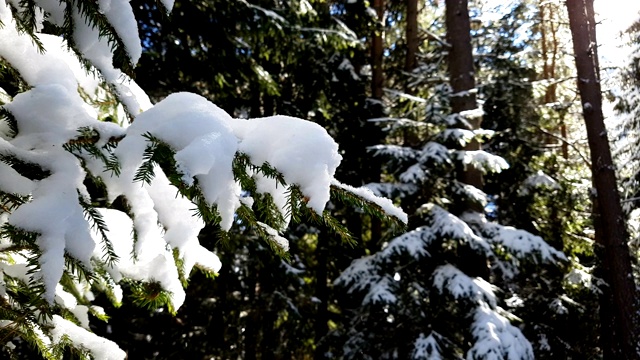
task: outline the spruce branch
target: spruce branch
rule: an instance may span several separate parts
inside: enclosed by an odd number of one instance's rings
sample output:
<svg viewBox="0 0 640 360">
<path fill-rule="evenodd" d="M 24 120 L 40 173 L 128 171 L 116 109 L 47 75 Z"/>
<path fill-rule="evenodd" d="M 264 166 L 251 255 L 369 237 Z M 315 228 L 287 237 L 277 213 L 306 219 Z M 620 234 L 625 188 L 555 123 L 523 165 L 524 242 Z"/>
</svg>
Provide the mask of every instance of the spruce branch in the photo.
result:
<svg viewBox="0 0 640 360">
<path fill-rule="evenodd" d="M 116 156 L 112 151 L 118 142 L 122 140 L 125 136 L 113 137 L 109 138 L 106 144 L 99 149 L 96 145 L 101 139 L 100 134 L 94 129 L 87 127 L 82 127 L 78 129 L 78 136 L 70 140 L 62 146 L 67 151 L 79 157 L 81 154 L 85 153 L 89 154 L 92 158 L 100 160 L 105 164 L 105 170 L 111 172 L 114 176 L 119 176 L 121 172 L 120 164 Z"/>
<path fill-rule="evenodd" d="M 93 28 L 97 28 L 99 32 L 99 36 L 106 38 L 113 51 L 114 58 L 114 64 L 121 68 L 124 73 L 132 74 L 134 67 L 127 54 L 124 43 L 113 26 L 108 20 L 104 12 L 100 10 L 98 2 L 87 0 L 65 0 L 67 9 L 77 9 L 81 15 L 89 24 Z M 73 14 L 66 13 L 65 16 L 65 22 L 64 27 L 69 32 L 73 32 L 73 20 L 68 16 Z M 65 37 L 68 41 L 74 37 Z M 75 47 L 71 41 L 68 45 Z"/>
<path fill-rule="evenodd" d="M 34 180 L 41 180 L 51 175 L 51 172 L 48 170 L 43 168 L 41 165 L 28 162 L 21 159 L 16 156 L 16 155 L 8 153 L 0 153 L 0 160 L 10 166 L 15 170 L 21 175 L 29 179 Z"/>
<path fill-rule="evenodd" d="M 111 241 L 107 236 L 108 228 L 106 223 L 102 215 L 93 205 L 88 203 L 79 195 L 79 202 L 83 209 L 85 219 L 88 221 L 92 229 L 96 230 L 100 234 L 103 253 L 103 260 L 108 266 L 112 266 L 119 260 Z"/>
<path fill-rule="evenodd" d="M 7 193 L 0 190 L 0 210 L 6 213 L 10 213 L 18 207 L 23 204 L 28 203 L 29 196 L 23 196 L 15 194 Z"/>
<path fill-rule="evenodd" d="M 45 52 L 44 46 L 36 34 L 37 23 L 38 23 L 36 12 L 36 3 L 32 0 L 22 0 L 18 3 L 20 8 L 16 8 L 11 2 L 7 3 L 12 11 L 14 21 L 15 21 L 17 30 L 21 33 L 27 34 L 40 54 Z"/>
<path fill-rule="evenodd" d="M 334 185 L 331 185 L 330 191 L 331 193 L 331 198 L 339 201 L 344 204 L 360 209 L 369 215 L 388 222 L 399 231 L 405 231 L 406 225 L 401 220 L 396 217 L 385 212 L 383 208 L 379 205 L 358 195 Z"/>
<path fill-rule="evenodd" d="M 65 270 L 70 272 L 74 276 L 79 279 L 79 281 L 87 282 L 91 282 L 95 280 L 95 275 L 92 269 L 87 268 L 84 264 L 79 261 L 65 252 L 64 256 L 65 262 Z"/>
<path fill-rule="evenodd" d="M 15 118 L 12 113 L 8 111 L 5 107 L 0 107 L 0 117 L 7 125 L 9 129 L 9 133 L 7 135 L 12 138 L 16 136 L 18 132 L 17 120 Z M 2 74 L 0 71 L 0 83 L 3 83 Z"/>
<path fill-rule="evenodd" d="M 154 310 L 166 306 L 169 312 L 173 315 L 175 315 L 176 311 L 171 303 L 171 293 L 161 288 L 161 283 L 154 282 L 127 281 L 131 291 L 131 296 L 134 304 L 141 307 L 151 310 Z"/>
<path fill-rule="evenodd" d="M 260 165 L 256 165 L 252 163 L 250 158 L 246 153 L 237 152 L 234 158 L 234 175 L 238 176 L 243 173 L 246 174 L 248 169 L 254 173 L 260 173 L 266 177 L 276 180 L 277 185 L 285 187 L 287 186 L 286 180 L 283 174 L 281 173 L 267 162 Z"/>
</svg>

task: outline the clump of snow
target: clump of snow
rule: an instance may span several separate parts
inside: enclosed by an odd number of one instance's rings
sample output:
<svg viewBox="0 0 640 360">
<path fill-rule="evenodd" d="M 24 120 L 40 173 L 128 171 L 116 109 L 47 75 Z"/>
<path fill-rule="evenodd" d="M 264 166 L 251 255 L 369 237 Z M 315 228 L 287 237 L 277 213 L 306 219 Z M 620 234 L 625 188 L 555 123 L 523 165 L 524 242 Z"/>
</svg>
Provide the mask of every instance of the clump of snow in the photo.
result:
<svg viewBox="0 0 640 360">
<path fill-rule="evenodd" d="M 367 256 L 365 257 L 353 260 L 349 267 L 344 271 L 340 275 L 334 282 L 334 285 L 341 286 L 347 288 L 349 293 L 356 291 L 361 291 L 365 289 L 368 289 L 371 284 L 379 279 L 376 270 L 379 260 L 374 256 Z"/>
<path fill-rule="evenodd" d="M 552 178 L 539 169 L 536 173 L 526 178 L 521 187 L 519 191 L 520 195 L 525 195 L 529 194 L 532 189 L 539 188 L 544 188 L 552 190 L 559 189 L 560 187 L 557 181 Z"/>
<path fill-rule="evenodd" d="M 433 360 L 441 360 L 442 358 L 440 345 L 439 345 L 433 331 L 428 337 L 421 333 L 414 343 L 414 349 L 412 355 L 412 359 Z"/>
<path fill-rule="evenodd" d="M 503 158 L 481 150 L 459 150 L 457 153 L 457 159 L 461 161 L 465 167 L 470 165 L 480 170 L 485 173 L 489 172 L 498 173 L 509 168 L 508 163 Z"/>
<path fill-rule="evenodd" d="M 406 252 L 417 260 L 421 258 L 429 255 L 427 248 L 435 238 L 434 234 L 435 234 L 434 230 L 430 227 L 419 227 L 395 238 L 387 244 L 387 246 L 381 251 L 380 255 L 384 258 L 389 257 L 394 254 L 399 254 Z"/>
<path fill-rule="evenodd" d="M 54 314 L 51 323 L 53 327 L 50 332 L 54 343 L 59 343 L 63 337 L 69 338 L 75 345 L 88 350 L 95 359 L 106 360 L 119 360 L 127 358 L 127 354 L 113 342 L 105 338 L 101 337 L 78 326 L 72 322 Z"/>
<path fill-rule="evenodd" d="M 382 303 L 386 304 L 391 303 L 395 303 L 397 299 L 395 294 L 392 292 L 394 281 L 392 277 L 386 276 L 381 276 L 376 282 L 372 283 L 367 294 L 365 296 L 362 303 L 363 305 L 372 304 Z"/>
<path fill-rule="evenodd" d="M 408 217 L 406 213 L 400 208 L 398 206 L 394 205 L 392 201 L 387 198 L 383 198 L 375 195 L 371 190 L 365 187 L 356 188 L 339 182 L 334 179 L 331 181 L 331 185 L 335 186 L 357 195 L 362 198 L 377 205 L 388 215 L 393 216 L 399 220 L 406 224 L 408 221 Z"/>
<path fill-rule="evenodd" d="M 420 155 L 419 159 L 420 163 L 425 164 L 433 163 L 438 164 L 446 164 L 451 162 L 451 157 L 449 149 L 443 145 L 435 142 L 428 142 L 423 148 Z"/>
<path fill-rule="evenodd" d="M 118 282 L 125 277 L 135 280 L 157 282 L 161 285 L 163 289 L 171 293 L 172 305 L 177 309 L 184 303 L 185 293 L 179 278 L 177 269 L 171 252 L 159 241 L 149 244 L 138 251 L 135 258 L 130 255 L 134 253 L 133 222 L 124 212 L 111 209 L 98 209 L 108 227 L 106 236 L 111 242 L 115 253 L 119 255 L 118 261 L 106 267 L 114 281 Z M 95 230 L 92 234 L 95 243 L 102 242 L 101 235 Z M 94 254 L 96 258 L 101 258 L 105 255 L 97 246 Z M 220 267 L 218 259 L 217 268 L 213 271 L 218 271 Z M 205 251 L 207 249 L 198 249 Z"/>
<path fill-rule="evenodd" d="M 329 188 L 336 170 L 342 158 L 338 152 L 338 146 L 322 127 L 314 123 L 287 116 L 274 116 L 265 118 L 244 120 L 238 119 L 232 122 L 231 126 L 239 140 L 238 150 L 250 156 L 254 164 L 269 163 L 284 175 L 289 184 L 294 184 L 299 186 L 303 194 L 309 198 L 307 205 L 317 213 L 321 213 L 329 200 Z"/>
<path fill-rule="evenodd" d="M 240 205 L 240 187 L 235 183 L 232 168 L 232 162 L 235 154 L 238 150 L 238 142 L 230 125 L 232 118 L 225 112 L 199 95 L 188 93 L 177 93 L 169 96 L 137 117 L 135 122 L 127 129 L 127 136 L 119 143 L 116 153 L 122 164 L 122 174 L 120 183 L 131 184 L 136 172 L 143 162 L 143 155 L 148 143 L 144 135 L 149 133 L 166 143 L 176 152 L 175 157 L 178 170 L 182 172 L 185 183 L 190 184 L 197 180 L 207 202 L 218 207 L 222 221 L 223 229 L 228 230 L 232 225 L 234 212 Z"/>
<path fill-rule="evenodd" d="M 467 359 L 519 359 L 526 360 L 535 358 L 532 346 L 519 329 L 511 324 L 508 320 L 486 304 L 480 304 L 475 311 L 472 332 L 474 339 L 474 343 L 467 353 Z"/>
<path fill-rule="evenodd" d="M 495 292 L 495 287 L 481 278 L 471 278 L 452 265 L 448 264 L 437 267 L 433 274 L 433 285 L 442 293 L 446 292 L 452 295 L 456 299 L 466 299 L 478 303 L 487 303 L 494 308 L 497 304 Z"/>
</svg>

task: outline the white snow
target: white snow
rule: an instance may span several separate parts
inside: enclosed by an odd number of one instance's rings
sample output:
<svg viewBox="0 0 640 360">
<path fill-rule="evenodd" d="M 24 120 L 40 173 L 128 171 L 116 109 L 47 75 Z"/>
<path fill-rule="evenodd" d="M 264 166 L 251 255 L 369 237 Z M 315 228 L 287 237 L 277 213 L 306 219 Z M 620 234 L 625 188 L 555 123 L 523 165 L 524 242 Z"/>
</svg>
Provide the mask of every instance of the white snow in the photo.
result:
<svg viewBox="0 0 640 360">
<path fill-rule="evenodd" d="M 528 177 L 523 183 L 519 191 L 520 194 L 525 195 L 529 194 L 532 189 L 539 188 L 545 188 L 551 190 L 560 189 L 560 185 L 552 178 L 539 169 L 536 173 Z"/>
<path fill-rule="evenodd" d="M 422 165 L 417 163 L 411 166 L 406 170 L 400 174 L 399 179 L 402 183 L 410 184 L 409 183 L 421 184 L 428 179 L 428 172 L 424 169 Z"/>
<path fill-rule="evenodd" d="M 446 292 L 450 294 L 456 299 L 466 299 L 481 304 L 488 303 L 493 309 L 497 304 L 497 300 L 494 292 L 496 288 L 482 278 L 471 278 L 452 265 L 448 264 L 440 266 L 434 271 L 433 278 L 433 285 L 442 293 Z"/>
<path fill-rule="evenodd" d="M 412 359 L 431 360 L 442 360 L 441 349 L 434 335 L 433 331 L 427 338 L 423 333 L 420 333 L 418 337 L 414 343 L 414 349 L 412 355 Z"/>
<path fill-rule="evenodd" d="M 404 252 L 408 253 L 411 256 L 418 260 L 423 257 L 429 256 L 428 247 L 435 238 L 434 231 L 431 227 L 419 227 L 395 238 L 387 244 L 387 246 L 379 253 L 382 258 L 387 258 L 395 254 L 400 254 Z"/>
<path fill-rule="evenodd" d="M 490 172 L 497 173 L 509 168 L 508 164 L 502 157 L 480 150 L 459 150 L 457 153 L 457 158 L 466 166 L 471 165 L 485 173 Z"/>
<path fill-rule="evenodd" d="M 436 205 L 429 204 L 425 206 L 429 210 L 429 214 L 431 218 L 431 226 L 438 235 L 448 239 L 457 240 L 468 244 L 474 249 L 479 250 L 487 254 L 491 254 L 493 253 L 487 241 L 473 232 L 469 225 L 459 218 L 440 207 Z"/>
<path fill-rule="evenodd" d="M 451 157 L 449 149 L 443 145 L 435 142 L 427 142 L 423 148 L 420 155 L 419 159 L 420 163 L 425 164 L 425 163 L 434 162 L 437 164 L 445 164 L 451 162 Z"/>
<path fill-rule="evenodd" d="M 361 187 L 357 188 L 341 183 L 334 179 L 333 178 L 331 185 L 335 186 L 357 195 L 362 198 L 377 205 L 381 207 L 384 212 L 388 215 L 396 217 L 399 220 L 406 224 L 408 221 L 408 215 L 399 207 L 393 204 L 393 202 L 389 199 L 377 196 L 369 189 L 366 187 Z"/>
<path fill-rule="evenodd" d="M 363 305 L 381 303 L 395 303 L 397 299 L 395 295 L 392 290 L 392 287 L 394 282 L 393 278 L 387 276 L 383 276 L 377 280 L 379 281 L 372 283 L 367 294 L 365 296 L 362 303 Z"/>
<path fill-rule="evenodd" d="M 535 359 L 532 346 L 519 329 L 510 324 L 508 320 L 486 304 L 480 304 L 475 311 L 474 320 L 472 327 L 472 333 L 475 341 L 472 347 L 468 350 L 466 360 L 483 359 L 520 359 L 524 360 Z"/>
<path fill-rule="evenodd" d="M 24 203 L 0 217 L 0 221 L 36 235 L 37 268 L 26 265 L 29 254 L 13 251 L 0 261 L 0 271 L 23 281 L 41 281 L 44 286 L 44 299 L 71 311 L 81 327 L 55 314 L 52 320 L 53 329 L 41 332 L 43 341 L 59 342 L 64 335 L 98 359 L 121 359 L 126 356 L 116 345 L 89 332 L 89 311 L 97 311 L 81 302 L 94 300 L 92 289 L 102 289 L 120 303 L 123 291 L 117 283 L 125 278 L 145 282 L 157 282 L 170 296 L 171 305 L 177 310 L 184 303 L 185 293 L 178 274 L 189 274 L 194 266 L 217 273 L 222 265 L 216 255 L 201 245 L 197 237 L 205 224 L 196 216 L 193 203 L 181 195 L 158 164 L 153 164 L 154 177 L 147 183 L 134 181 L 149 143 L 144 135 L 149 134 L 170 148 L 183 186 L 198 186 L 206 204 L 217 209 L 223 230 L 229 230 L 234 223 L 236 210 L 243 204 L 251 207 L 254 199 L 244 194 L 234 175 L 232 166 L 236 154 L 245 154 L 256 167 L 267 163 L 282 174 L 287 185 L 279 184 L 260 173 L 252 172 L 258 191 L 272 196 L 286 223 L 280 228 L 259 224 L 284 251 L 288 250 L 289 241 L 280 235 L 289 221 L 286 208 L 288 186 L 299 186 L 309 208 L 321 215 L 329 201 L 331 186 L 336 186 L 374 203 L 388 214 L 406 222 L 408 216 L 390 200 L 378 197 L 366 188 L 354 188 L 333 179 L 341 160 L 338 145 L 320 125 L 297 118 L 280 116 L 256 119 L 235 119 L 200 95 L 176 92 L 154 105 L 139 86 L 114 65 L 113 43 L 100 35 L 102 29 L 86 20 L 75 3 L 37 0 L 37 30 L 45 19 L 62 26 L 67 15 L 71 16 L 74 48 L 92 67 L 88 72 L 61 37 L 36 34 L 46 50 L 42 53 L 28 35 L 17 30 L 14 15 L 5 0 L 0 0 L 0 57 L 19 73 L 28 89 L 12 98 L 0 88 L 1 105 L 16 119 L 18 132 L 13 138 L 4 124 L 0 138 L 0 155 L 41 170 L 39 175 L 25 172 L 8 160 L 0 163 L 0 190 L 23 197 Z M 131 63 L 137 63 L 142 49 L 132 8 L 127 0 L 98 0 L 97 5 L 122 43 Z M 104 232 L 99 231 L 97 223 L 83 209 L 92 200 L 84 182 L 89 174 L 104 181 L 109 202 L 123 195 L 129 207 L 128 213 L 104 208 L 95 209 L 107 225 Z M 103 267 L 108 274 L 87 280 L 73 280 L 74 291 L 59 284 L 67 262 L 72 261 L 88 272 Z M 120 166 L 118 176 L 106 170 L 101 158 L 82 150 L 66 151 L 65 146 L 93 141 L 105 158 L 115 158 Z M 385 278 L 373 276 L 368 286 L 371 301 L 390 301 L 393 295 L 385 289 Z M 119 124 L 100 121 L 105 115 L 94 103 L 115 96 L 120 104 L 115 110 Z M 287 22 L 276 13 L 245 3 L 268 16 Z M 115 261 L 107 263 L 107 244 L 111 245 L 116 256 Z M 92 133 L 92 139 L 80 138 L 79 129 Z M 11 247 L 11 239 L 0 239 L 2 248 Z M 168 11 L 173 5 L 173 0 L 161 0 Z M 0 282 L 0 294 L 6 296 L 4 282 Z M 178 268 L 173 252 L 178 254 L 182 268 Z M 113 139 L 114 150 L 103 146 Z M 128 117 L 136 120 L 130 125 L 125 122 Z M 33 324 L 37 333 L 43 324 Z M 341 67 L 351 71 L 347 62 Z"/>
<path fill-rule="evenodd" d="M 51 322 L 53 326 L 51 330 L 52 341 L 56 343 L 60 342 L 63 336 L 68 337 L 75 345 L 88 350 L 95 359 L 100 360 L 118 360 L 127 358 L 127 354 L 113 342 L 92 333 L 57 315 L 53 315 Z"/>
<path fill-rule="evenodd" d="M 468 110 L 460 112 L 460 115 L 466 118 L 467 119 L 473 119 L 482 118 L 483 115 L 484 117 L 484 111 L 481 107 L 470 110 Z M 450 95 L 453 96 L 455 95 Z"/>
<path fill-rule="evenodd" d="M 371 284 L 379 279 L 379 277 L 376 273 L 376 268 L 379 262 L 378 258 L 372 255 L 353 260 L 349 267 L 344 271 L 340 275 L 334 282 L 334 285 L 341 286 L 347 288 L 350 293 L 356 291 L 361 291 L 365 289 L 368 289 Z"/>
<path fill-rule="evenodd" d="M 271 227 L 261 222 L 258 222 L 258 225 L 262 227 L 267 233 L 274 242 L 284 251 L 288 251 L 289 249 L 289 241 L 285 238 L 279 235 L 277 231 Z"/>
<path fill-rule="evenodd" d="M 468 143 L 475 138 L 475 133 L 471 130 L 455 128 L 449 128 L 451 129 L 446 129 L 437 134 L 437 138 L 443 141 L 455 141 L 458 145 L 463 146 Z"/>
<path fill-rule="evenodd" d="M 386 156 L 391 158 L 408 159 L 412 159 L 418 156 L 418 151 L 409 147 L 405 147 L 397 145 L 385 144 L 381 144 L 379 145 L 371 146 L 366 149 L 372 152 L 374 156 Z"/>
<path fill-rule="evenodd" d="M 480 227 L 485 238 L 495 246 L 498 246 L 515 256 L 511 260 L 517 262 L 517 259 L 527 259 L 536 263 L 540 262 L 545 263 L 555 263 L 568 260 L 565 255 L 551 246 L 540 237 L 523 230 L 508 226 L 501 225 L 497 223 L 488 221 L 482 216 L 477 214 L 465 213 L 464 220 L 472 224 Z"/>
<path fill-rule="evenodd" d="M 342 158 L 338 152 L 338 146 L 322 127 L 314 123 L 286 116 L 274 116 L 266 118 L 244 120 L 240 118 L 230 123 L 239 141 L 239 151 L 248 154 L 251 158 L 253 163 L 257 165 L 267 162 L 283 174 L 290 184 L 295 184 L 299 186 L 303 194 L 309 198 L 307 205 L 317 213 L 321 213 L 329 200 L 329 188 L 336 170 Z"/>
</svg>

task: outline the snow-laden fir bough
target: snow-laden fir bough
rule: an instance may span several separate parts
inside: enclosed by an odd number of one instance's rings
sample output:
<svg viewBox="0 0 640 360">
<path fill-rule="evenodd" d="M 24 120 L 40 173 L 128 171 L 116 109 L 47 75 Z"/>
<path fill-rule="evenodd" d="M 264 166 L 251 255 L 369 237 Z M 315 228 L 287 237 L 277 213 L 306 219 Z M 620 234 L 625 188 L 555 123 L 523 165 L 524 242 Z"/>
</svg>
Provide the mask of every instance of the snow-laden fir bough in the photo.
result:
<svg viewBox="0 0 640 360">
<path fill-rule="evenodd" d="M 235 119 L 198 94 L 174 93 L 155 105 L 125 72 L 134 67 L 142 52 L 132 8 L 126 0 L 20 1 L 0 0 L 0 74 L 4 78 L 0 90 L 0 113 L 4 121 L 0 130 L 0 185 L 2 236 L 0 240 L 0 317 L 3 346 L 12 347 L 10 340 L 17 336 L 35 346 L 45 358 L 61 358 L 68 345 L 84 355 L 99 359 L 122 359 L 127 355 L 114 343 L 89 331 L 89 314 L 104 320 L 107 316 L 100 307 L 91 304 L 97 290 L 106 293 L 116 305 L 123 301 L 121 282 L 129 284 L 140 297 L 139 303 L 155 306 L 165 305 L 174 313 L 185 300 L 184 282 L 194 268 L 215 275 L 222 265 L 216 255 L 201 245 L 197 237 L 206 224 L 218 225 L 224 235 L 238 220 L 253 228 L 278 251 L 285 252 L 289 242 L 280 235 L 292 221 L 303 217 L 323 222 L 340 235 L 348 237 L 348 232 L 324 209 L 332 196 L 380 216 L 390 216 L 406 223 L 406 215 L 386 199 L 375 196 L 368 189 L 356 189 L 336 181 L 333 176 L 341 160 L 336 142 L 318 125 L 285 115 L 259 119 Z M 62 37 L 40 33 L 45 23 Z M 259 222 L 253 211 L 258 207 L 268 220 Z M 163 1 L 166 11 L 171 10 L 172 1 Z M 145 290 L 154 290 L 153 296 L 145 298 Z"/>
</svg>

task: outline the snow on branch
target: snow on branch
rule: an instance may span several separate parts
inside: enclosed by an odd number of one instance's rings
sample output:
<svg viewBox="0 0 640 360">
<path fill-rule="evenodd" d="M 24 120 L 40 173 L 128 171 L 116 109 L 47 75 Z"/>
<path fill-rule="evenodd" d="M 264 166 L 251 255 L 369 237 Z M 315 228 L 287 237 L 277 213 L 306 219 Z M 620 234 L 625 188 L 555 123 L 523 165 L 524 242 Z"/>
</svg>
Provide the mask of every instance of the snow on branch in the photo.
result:
<svg viewBox="0 0 640 360">
<path fill-rule="evenodd" d="M 339 231 L 347 231 L 325 209 L 332 195 L 373 214 L 407 223 L 407 215 L 389 200 L 378 197 L 370 189 L 349 187 L 336 181 L 334 176 L 341 159 L 337 144 L 319 124 L 283 115 L 249 120 L 235 119 L 200 95 L 176 92 L 155 105 L 125 71 L 139 59 L 142 49 L 132 8 L 127 0 L 30 1 L 18 3 L 0 0 L 0 59 L 3 68 L 20 82 L 22 92 L 13 97 L 2 91 L 0 117 L 5 122 L 0 139 L 0 194 L 4 201 L 0 216 L 0 244 L 6 251 L 0 265 L 5 281 L 0 282 L 0 295 L 10 297 L 8 289 L 27 291 L 30 303 L 24 306 L 36 306 L 53 324 L 29 324 L 30 331 L 43 327 L 41 351 L 52 342 L 70 341 L 97 358 L 124 358 L 116 346 L 87 332 L 89 312 L 102 317 L 96 308 L 83 305 L 94 297 L 90 289 L 102 289 L 117 305 L 122 299 L 121 281 L 126 281 L 134 292 L 152 288 L 159 296 L 145 300 L 149 304 L 167 305 L 172 313 L 183 304 L 185 279 L 194 267 L 216 274 L 222 266 L 216 254 L 201 245 L 198 236 L 207 221 L 228 231 L 239 218 L 269 237 L 284 251 L 289 243 L 280 235 L 297 211 L 318 218 Z M 372 302 L 392 299 L 380 277 L 368 285 Z M 65 38 L 40 34 L 44 19 L 61 28 Z M 258 222 L 253 211 L 261 204 L 269 211 L 265 222 Z M 35 22 L 21 17 L 26 15 L 17 6 L 40 12 Z M 106 98 L 119 104 L 107 110 L 99 106 Z M 67 287 L 73 286 L 78 299 L 71 301 Z M 354 269 L 352 280 L 368 277 Z M 167 11 L 173 6 L 173 0 L 162 0 Z M 123 204 L 118 210 L 106 208 L 118 201 Z M 100 121 L 107 116 L 116 117 L 117 123 Z M 57 315 L 58 305 L 72 314 Z M 276 13 L 262 12 L 279 20 Z"/>
<path fill-rule="evenodd" d="M 427 249 L 430 246 L 432 241 L 435 240 L 434 230 L 430 227 L 419 227 L 395 238 L 388 243 L 388 245 L 378 254 L 383 258 L 387 258 L 393 255 L 401 254 L 406 252 L 417 260 L 430 254 Z"/>
<path fill-rule="evenodd" d="M 448 264 L 437 267 L 433 274 L 433 285 L 442 293 L 447 292 L 457 300 L 467 300 L 477 304 L 487 303 L 492 307 L 498 306 L 495 293 L 494 294 L 495 287 L 481 278 L 471 278 L 452 265 Z"/>
<path fill-rule="evenodd" d="M 377 269 L 379 265 L 380 261 L 376 256 L 371 255 L 353 260 L 347 269 L 341 273 L 341 275 L 334 281 L 334 285 L 343 287 L 348 289 L 347 291 L 350 293 L 362 291 L 368 289 L 381 278 L 377 273 Z"/>
<path fill-rule="evenodd" d="M 438 235 L 452 240 L 456 240 L 469 245 L 472 249 L 480 251 L 488 255 L 492 256 L 493 253 L 490 246 L 485 239 L 475 234 L 474 232 L 464 221 L 440 207 L 432 204 L 429 204 L 424 206 L 428 212 L 428 216 L 431 221 L 431 227 Z"/>
<path fill-rule="evenodd" d="M 467 351 L 467 359 L 497 359 L 530 360 L 534 359 L 533 348 L 529 342 L 518 328 L 512 325 L 504 316 L 500 315 L 497 311 L 485 304 L 481 304 L 475 311 L 474 317 L 474 321 L 471 328 L 474 340 L 474 345 Z"/>
<path fill-rule="evenodd" d="M 473 131 L 464 129 L 456 128 L 450 128 L 442 131 L 435 136 L 440 141 L 454 142 L 461 146 L 465 145 L 475 138 L 475 135 Z"/>
<path fill-rule="evenodd" d="M 485 239 L 494 246 L 516 257 L 510 259 L 516 266 L 518 263 L 518 259 L 532 261 L 535 263 L 547 263 L 554 264 L 568 260 L 563 252 L 557 250 L 551 246 L 540 237 L 532 234 L 526 231 L 509 226 L 505 226 L 494 222 L 488 221 L 484 217 L 477 214 L 466 213 L 463 218 L 470 224 L 478 229 Z"/>
<path fill-rule="evenodd" d="M 408 160 L 415 159 L 418 155 L 418 151 L 409 147 L 404 147 L 396 145 L 386 145 L 382 144 L 368 147 L 367 150 L 373 152 L 373 156 L 385 156 L 399 159 Z"/>
<path fill-rule="evenodd" d="M 441 352 L 441 348 L 437 341 L 438 333 L 432 332 L 429 336 L 425 336 L 422 332 L 419 336 L 414 343 L 414 349 L 412 355 L 412 359 L 429 360 L 440 360 L 443 358 Z"/>
<path fill-rule="evenodd" d="M 482 150 L 457 150 L 457 159 L 463 163 L 463 165 L 468 166 L 470 165 L 481 170 L 484 173 L 490 172 L 497 173 L 509 168 L 508 164 L 502 157 L 491 154 Z"/>
<path fill-rule="evenodd" d="M 419 161 L 422 164 L 447 164 L 451 163 L 451 155 L 449 149 L 443 145 L 436 142 L 428 142 L 422 149 L 420 154 Z"/>
<path fill-rule="evenodd" d="M 527 195 L 534 189 L 540 188 L 554 190 L 561 188 L 558 182 L 542 171 L 538 170 L 535 174 L 533 174 L 526 178 L 519 190 L 519 194 L 523 195 Z"/>
<path fill-rule="evenodd" d="M 488 199 L 486 193 L 472 185 L 466 184 L 458 181 L 454 181 L 452 185 L 452 189 L 454 193 L 465 198 L 469 199 L 474 202 L 480 204 L 483 208 L 488 203 Z"/>
</svg>

